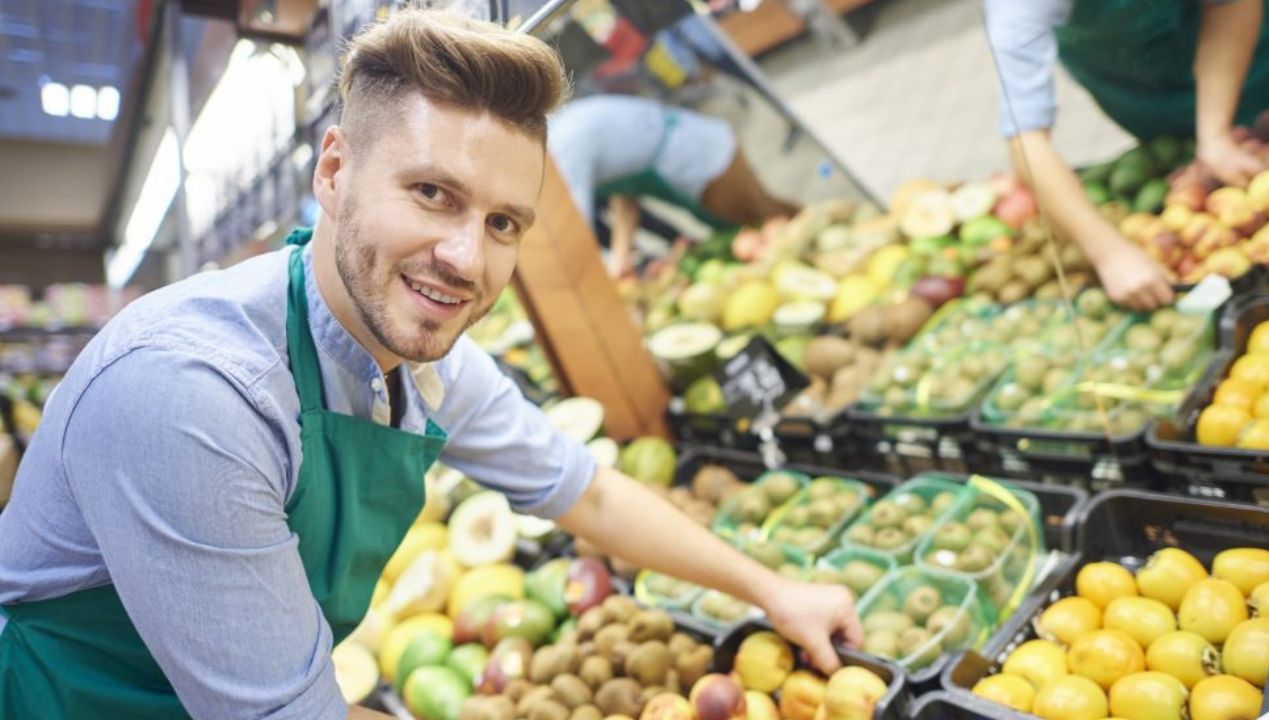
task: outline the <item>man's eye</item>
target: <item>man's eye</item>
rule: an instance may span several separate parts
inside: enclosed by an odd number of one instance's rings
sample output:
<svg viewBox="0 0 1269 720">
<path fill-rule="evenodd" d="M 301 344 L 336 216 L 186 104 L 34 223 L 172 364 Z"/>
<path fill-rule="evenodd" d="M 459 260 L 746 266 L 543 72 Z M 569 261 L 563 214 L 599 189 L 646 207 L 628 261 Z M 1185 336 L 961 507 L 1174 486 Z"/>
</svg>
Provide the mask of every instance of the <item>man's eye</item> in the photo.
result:
<svg viewBox="0 0 1269 720">
<path fill-rule="evenodd" d="M 503 215 L 495 215 L 490 218 L 490 226 L 497 232 L 509 232 L 515 229 L 514 222 L 507 216 Z"/>
<path fill-rule="evenodd" d="M 441 196 L 442 192 L 438 186 L 427 183 L 423 183 L 418 186 L 419 193 L 429 200 L 436 200 Z"/>
</svg>

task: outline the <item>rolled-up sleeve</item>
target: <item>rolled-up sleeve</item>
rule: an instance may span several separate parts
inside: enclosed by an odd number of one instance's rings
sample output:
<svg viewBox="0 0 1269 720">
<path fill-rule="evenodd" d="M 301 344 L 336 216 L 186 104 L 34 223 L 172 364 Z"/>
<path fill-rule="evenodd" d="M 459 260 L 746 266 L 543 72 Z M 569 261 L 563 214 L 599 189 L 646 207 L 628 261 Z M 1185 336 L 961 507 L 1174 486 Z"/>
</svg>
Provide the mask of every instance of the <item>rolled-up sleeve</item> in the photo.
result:
<svg viewBox="0 0 1269 720">
<path fill-rule="evenodd" d="M 1012 137 L 1022 132 L 1053 127 L 1056 115 L 1055 65 L 1058 51 L 1056 29 L 1066 21 L 1070 13 L 1072 0 L 985 0 L 986 30 L 997 68 L 1000 96 L 999 125 L 1004 137 Z"/>
<path fill-rule="evenodd" d="M 348 710 L 338 690 L 330 658 L 331 633 L 312 594 L 284 511 L 289 464 L 276 418 L 268 417 L 259 397 L 200 358 L 175 349 L 136 349 L 106 367 L 79 397 L 66 426 L 61 460 L 73 495 L 98 545 L 115 587 L 138 632 L 193 718 L 345 718 Z"/>
<path fill-rule="evenodd" d="M 512 381 L 499 371 L 492 358 L 472 341 L 464 336 L 438 368 L 445 387 L 445 398 L 435 417 L 450 436 L 441 460 L 485 486 L 504 493 L 516 511 L 552 519 L 566 512 L 579 500 L 596 473 L 596 463 L 583 445 L 557 432 L 538 408 L 526 400 Z"/>
</svg>

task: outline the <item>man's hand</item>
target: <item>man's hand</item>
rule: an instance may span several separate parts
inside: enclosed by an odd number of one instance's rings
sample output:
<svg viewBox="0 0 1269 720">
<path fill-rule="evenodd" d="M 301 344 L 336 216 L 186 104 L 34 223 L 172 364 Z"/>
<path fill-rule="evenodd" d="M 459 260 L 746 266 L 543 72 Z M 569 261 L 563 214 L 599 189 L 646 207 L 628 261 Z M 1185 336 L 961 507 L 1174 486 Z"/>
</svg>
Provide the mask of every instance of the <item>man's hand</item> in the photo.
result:
<svg viewBox="0 0 1269 720">
<path fill-rule="evenodd" d="M 863 642 L 863 630 L 850 592 L 842 586 L 813 584 L 786 580 L 775 588 L 764 607 L 771 622 L 784 637 L 805 649 L 816 668 L 828 675 L 839 668 L 841 664 L 830 638 L 841 636 L 849 647 L 860 648 Z"/>
<path fill-rule="evenodd" d="M 1219 133 L 1208 139 L 1201 139 L 1197 148 L 1197 157 L 1217 178 L 1227 185 L 1241 187 L 1245 187 L 1254 176 L 1265 169 L 1265 165 L 1256 156 L 1239 146 L 1227 132 Z"/>
<path fill-rule="evenodd" d="M 1117 304 L 1141 311 L 1150 310 L 1172 303 L 1173 293 L 1170 283 L 1157 263 L 1141 249 L 1121 237 L 1104 240 L 1096 264 L 1097 271 L 1107 295 Z"/>
</svg>

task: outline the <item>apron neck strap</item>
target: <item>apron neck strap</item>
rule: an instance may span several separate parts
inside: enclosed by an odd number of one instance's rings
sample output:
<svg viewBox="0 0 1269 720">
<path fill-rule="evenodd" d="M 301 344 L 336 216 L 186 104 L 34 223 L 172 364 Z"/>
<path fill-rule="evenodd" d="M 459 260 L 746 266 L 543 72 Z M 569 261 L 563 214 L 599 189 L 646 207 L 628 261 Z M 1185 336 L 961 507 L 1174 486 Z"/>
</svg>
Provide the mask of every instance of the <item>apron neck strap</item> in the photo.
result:
<svg viewBox="0 0 1269 720">
<path fill-rule="evenodd" d="M 302 247 L 311 239 L 312 229 L 298 228 L 287 237 L 286 244 L 296 246 L 289 259 L 288 307 L 286 328 L 291 368 L 299 397 L 302 412 L 318 411 L 324 407 L 322 383 L 317 351 L 311 333 L 308 318 L 308 308 Z"/>
</svg>

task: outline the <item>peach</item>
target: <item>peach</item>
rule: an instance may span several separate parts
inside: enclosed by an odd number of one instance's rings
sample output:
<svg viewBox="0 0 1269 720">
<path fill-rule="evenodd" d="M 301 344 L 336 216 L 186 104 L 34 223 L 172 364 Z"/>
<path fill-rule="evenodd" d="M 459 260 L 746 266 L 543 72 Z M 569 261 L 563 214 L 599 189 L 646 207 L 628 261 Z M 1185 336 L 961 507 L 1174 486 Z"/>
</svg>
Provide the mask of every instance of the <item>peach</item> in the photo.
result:
<svg viewBox="0 0 1269 720">
<path fill-rule="evenodd" d="M 1183 244 L 1189 247 L 1193 247 L 1204 234 L 1212 227 L 1216 226 L 1217 222 L 1214 216 L 1204 212 L 1196 212 L 1179 234 Z"/>
<path fill-rule="evenodd" d="M 644 707 L 638 720 L 695 720 L 695 714 L 691 704 L 686 698 L 674 693 L 665 692 L 652 697 Z"/>
<path fill-rule="evenodd" d="M 1194 211 L 1184 205 L 1178 204 L 1174 204 L 1166 207 L 1161 216 L 1162 221 L 1171 230 L 1175 232 L 1180 232 L 1194 215 Z"/>
<path fill-rule="evenodd" d="M 1247 201 L 1247 195 L 1241 188 L 1233 187 L 1223 187 L 1209 194 L 1204 207 L 1208 213 L 1217 216 L 1233 208 L 1244 207 L 1250 208 Z"/>
<path fill-rule="evenodd" d="M 746 720 L 780 720 L 779 712 L 773 699 L 768 694 L 756 691 L 746 691 L 744 695 L 746 708 Z"/>
<path fill-rule="evenodd" d="M 1269 170 L 1260 173 L 1251 180 L 1246 192 L 1250 206 L 1255 210 L 1262 212 L 1269 212 Z"/>
<path fill-rule="evenodd" d="M 1184 178 L 1178 181 L 1165 197 L 1165 206 L 1181 205 L 1196 213 L 1203 210 L 1207 199 L 1208 191 L 1201 180 Z"/>
<path fill-rule="evenodd" d="M 1141 242 L 1144 238 L 1149 237 L 1148 232 L 1150 228 L 1158 218 L 1148 213 L 1132 213 L 1121 221 L 1118 226 L 1119 232 L 1127 238 L 1135 242 Z"/>
<path fill-rule="evenodd" d="M 1222 275 L 1228 278 L 1237 278 L 1251 269 L 1252 262 L 1243 251 L 1235 247 L 1228 247 L 1217 250 L 1205 259 L 1202 266 L 1205 271 Z"/>
<path fill-rule="evenodd" d="M 826 681 L 814 673 L 806 670 L 795 670 L 785 681 L 781 688 L 779 704 L 780 714 L 783 720 L 813 720 L 817 709 L 823 701 L 826 691 Z"/>
<path fill-rule="evenodd" d="M 740 720 L 747 717 L 746 694 L 738 681 L 729 675 L 711 673 L 700 678 L 691 689 L 690 701 L 699 720 Z"/>
<path fill-rule="evenodd" d="M 826 711 L 826 720 L 864 720 L 871 719 L 876 705 L 885 694 L 888 688 L 885 682 L 875 674 L 864 668 L 856 666 L 848 666 L 836 671 L 829 680 L 823 706 Z"/>
<path fill-rule="evenodd" d="M 792 649 L 786 641 L 774 632 L 763 631 L 747 636 L 738 649 L 734 664 L 743 686 L 747 690 L 757 690 L 763 692 L 773 692 L 783 684 L 793 667 L 794 661 Z"/>
<path fill-rule="evenodd" d="M 1238 239 L 1232 230 L 1219 224 L 1215 224 L 1209 228 L 1195 243 L 1192 248 L 1192 252 L 1198 259 L 1202 260 L 1221 248 L 1229 247 L 1236 243 Z"/>
<path fill-rule="evenodd" d="M 1173 267 L 1185 256 L 1186 249 L 1176 232 L 1163 232 L 1152 237 L 1145 244 L 1145 249 L 1149 255 L 1162 265 L 1169 267 Z"/>
</svg>

